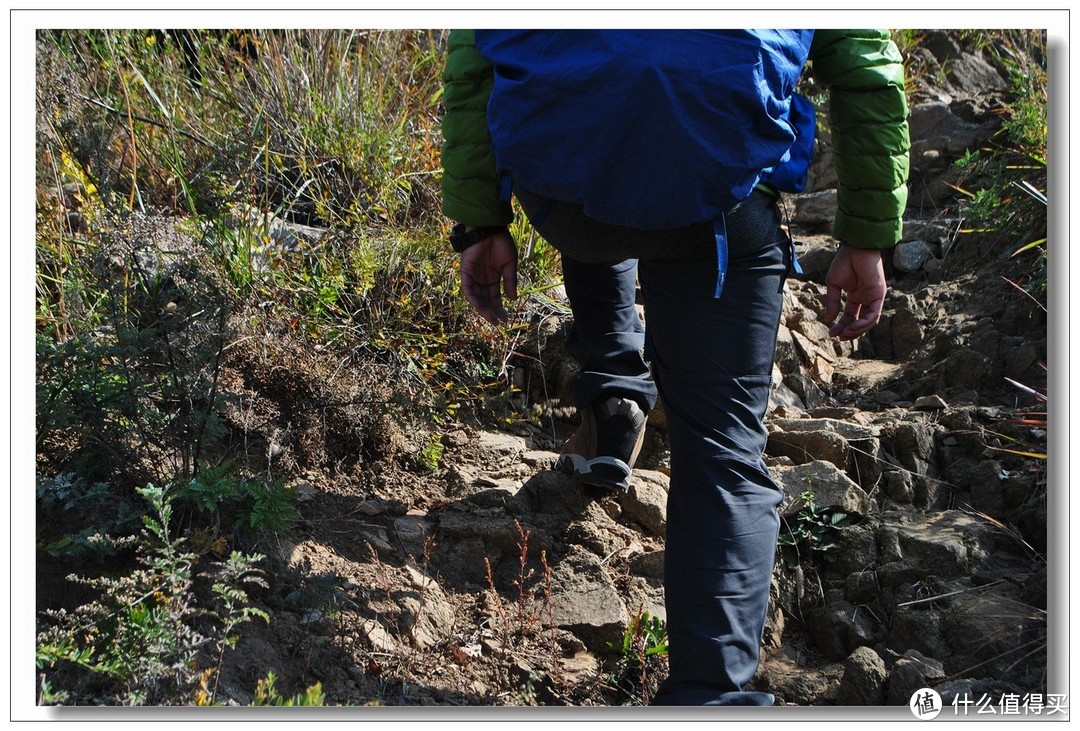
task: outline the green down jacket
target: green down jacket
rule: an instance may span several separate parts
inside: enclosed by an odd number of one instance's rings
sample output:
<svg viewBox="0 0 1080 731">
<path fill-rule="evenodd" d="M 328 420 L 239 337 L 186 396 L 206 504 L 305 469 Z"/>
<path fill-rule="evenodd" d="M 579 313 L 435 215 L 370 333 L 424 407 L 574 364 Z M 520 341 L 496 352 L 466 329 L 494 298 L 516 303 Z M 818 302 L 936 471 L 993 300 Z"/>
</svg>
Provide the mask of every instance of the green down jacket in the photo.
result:
<svg viewBox="0 0 1080 731">
<path fill-rule="evenodd" d="M 902 59 L 886 30 L 817 30 L 814 35 L 809 61 L 816 82 L 829 90 L 829 116 L 838 186 L 833 235 L 843 243 L 862 248 L 888 248 L 899 242 L 907 193 L 909 136 Z M 486 119 L 486 108 L 494 83 L 493 65 L 477 51 L 472 30 L 457 30 L 450 33 L 444 79 L 443 213 L 453 220 L 475 226 L 504 225 L 514 219 L 509 201 L 500 199 L 500 184 Z"/>
</svg>

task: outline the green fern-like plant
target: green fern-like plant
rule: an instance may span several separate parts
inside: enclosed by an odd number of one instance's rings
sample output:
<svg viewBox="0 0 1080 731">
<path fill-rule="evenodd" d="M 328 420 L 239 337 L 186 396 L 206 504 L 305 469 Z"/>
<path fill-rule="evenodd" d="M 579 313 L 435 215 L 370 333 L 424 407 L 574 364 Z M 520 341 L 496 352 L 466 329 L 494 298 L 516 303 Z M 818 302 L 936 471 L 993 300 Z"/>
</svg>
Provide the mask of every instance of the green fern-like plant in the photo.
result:
<svg viewBox="0 0 1080 731">
<path fill-rule="evenodd" d="M 269 621 L 269 615 L 252 605 L 246 587 L 266 584 L 255 565 L 262 557 L 233 553 L 225 562 L 205 573 L 212 580 L 212 603 L 201 607 L 194 590 L 194 568 L 198 558 L 172 527 L 175 495 L 166 488 L 150 485 L 137 491 L 150 505 L 139 544 L 146 549 L 139 557 L 139 567 L 128 575 L 87 578 L 74 575 L 68 579 L 98 593 L 98 598 L 70 611 L 44 611 L 37 641 L 36 660 L 40 675 L 39 697 L 65 703 L 103 702 L 126 705 L 199 702 L 199 690 L 205 683 L 206 671 L 198 669 L 207 649 L 214 648 L 217 668 L 226 649 L 235 646 L 238 626 L 253 617 Z"/>
<path fill-rule="evenodd" d="M 281 533 L 285 531 L 287 522 L 294 519 L 297 514 L 292 502 L 297 488 L 285 486 L 281 479 L 265 483 L 247 483 L 246 488 L 246 496 L 249 509 L 247 516 L 247 526 L 261 532 Z"/>
</svg>

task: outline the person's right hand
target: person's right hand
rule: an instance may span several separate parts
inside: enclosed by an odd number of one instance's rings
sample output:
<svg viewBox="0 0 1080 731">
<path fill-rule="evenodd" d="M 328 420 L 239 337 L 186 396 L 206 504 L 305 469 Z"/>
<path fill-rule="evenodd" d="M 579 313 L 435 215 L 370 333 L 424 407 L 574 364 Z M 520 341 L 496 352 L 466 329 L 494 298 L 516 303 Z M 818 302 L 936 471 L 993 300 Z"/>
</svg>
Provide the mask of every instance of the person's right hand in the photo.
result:
<svg viewBox="0 0 1080 731">
<path fill-rule="evenodd" d="M 826 276 L 827 294 L 827 307 L 823 318 L 825 323 L 832 325 L 828 335 L 844 340 L 853 339 L 869 331 L 879 322 L 887 289 L 880 249 L 863 249 L 841 244 Z M 841 316 L 836 323 L 832 324 L 837 315 Z"/>
<path fill-rule="evenodd" d="M 502 301 L 503 292 L 510 299 L 517 298 L 517 255 L 515 243 L 509 232 L 501 232 L 469 247 L 461 255 L 460 267 L 461 277 L 461 290 L 466 299 L 483 318 L 494 325 L 509 319 Z"/>
</svg>

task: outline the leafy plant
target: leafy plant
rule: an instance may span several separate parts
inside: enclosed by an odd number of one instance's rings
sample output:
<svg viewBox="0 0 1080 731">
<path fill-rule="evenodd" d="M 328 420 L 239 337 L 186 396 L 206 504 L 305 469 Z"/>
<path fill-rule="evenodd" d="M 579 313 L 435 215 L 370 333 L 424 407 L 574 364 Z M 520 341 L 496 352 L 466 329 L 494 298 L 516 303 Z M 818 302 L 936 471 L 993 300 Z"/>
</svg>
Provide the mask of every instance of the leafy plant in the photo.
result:
<svg viewBox="0 0 1080 731">
<path fill-rule="evenodd" d="M 269 623 L 270 617 L 266 612 L 249 604 L 250 599 L 244 585 L 254 585 L 267 589 L 267 583 L 255 565 L 266 557 L 257 554 L 249 556 L 233 551 L 211 577 L 213 581 L 211 588 L 216 616 L 221 625 L 216 643 L 216 668 L 220 668 L 226 651 L 235 647 L 239 637 L 236 631 L 241 624 L 252 618 L 257 618 Z M 214 704 L 221 672 L 214 670 L 214 685 L 207 695 L 201 685 L 195 695 L 196 705 Z"/>
<path fill-rule="evenodd" d="M 249 527 L 261 532 L 281 533 L 285 531 L 287 522 L 297 516 L 292 502 L 296 489 L 285 486 L 281 479 L 260 483 L 247 483 L 247 497 L 250 501 L 250 511 L 248 512 L 247 523 Z"/>
<path fill-rule="evenodd" d="M 201 471 L 192 478 L 178 483 L 174 491 L 175 499 L 213 518 L 215 523 L 224 523 L 238 530 L 249 530 L 259 533 L 282 533 L 297 514 L 293 502 L 297 489 L 285 486 L 283 479 L 269 480 L 252 480 L 239 477 L 228 463 L 224 463 Z"/>
<path fill-rule="evenodd" d="M 420 466 L 427 472 L 434 472 L 438 470 L 440 465 L 443 453 L 446 449 L 436 436 L 421 451 L 419 455 Z"/>
<path fill-rule="evenodd" d="M 297 706 L 325 706 L 325 697 L 321 683 L 316 683 L 303 691 L 290 698 L 283 697 L 276 687 L 277 676 L 271 672 L 258 681 L 256 691 L 251 706 L 260 706 L 292 707 Z"/>
<path fill-rule="evenodd" d="M 782 518 L 784 526 L 779 535 L 778 542 L 782 557 L 787 565 L 795 565 L 802 558 L 812 558 L 828 554 L 840 547 L 839 539 L 843 531 L 850 523 L 850 516 L 846 513 L 815 505 L 813 491 L 803 491 L 799 498 L 804 505 L 792 521 Z"/>
<path fill-rule="evenodd" d="M 214 579 L 211 608 L 199 608 L 194 590 L 194 566 L 198 558 L 170 528 L 173 517 L 172 496 L 163 488 L 148 486 L 139 491 L 151 506 L 151 513 L 145 516 L 142 545 L 146 548 L 135 571 L 118 577 L 87 578 L 73 574 L 68 579 L 98 593 L 98 598 L 71 611 L 60 610 L 43 613 L 50 625 L 39 630 L 36 653 L 42 697 L 75 702 L 106 702 L 128 705 L 155 704 L 185 698 L 196 700 L 208 674 L 199 670 L 199 658 L 209 647 L 216 647 L 214 673 L 226 649 L 236 643 L 236 627 L 254 616 L 268 621 L 267 614 L 250 605 L 244 585 L 264 583 L 254 564 L 263 557 L 235 553 L 219 568 L 210 572 Z"/>
<path fill-rule="evenodd" d="M 134 537 L 120 538 L 114 537 L 138 528 L 142 514 L 139 508 L 129 500 L 121 499 L 109 485 L 98 482 L 89 484 L 77 474 L 68 472 L 50 477 L 38 476 L 36 489 L 38 514 L 38 550 L 49 557 L 66 561 L 87 560 L 97 563 L 116 558 L 132 545 Z"/>
</svg>

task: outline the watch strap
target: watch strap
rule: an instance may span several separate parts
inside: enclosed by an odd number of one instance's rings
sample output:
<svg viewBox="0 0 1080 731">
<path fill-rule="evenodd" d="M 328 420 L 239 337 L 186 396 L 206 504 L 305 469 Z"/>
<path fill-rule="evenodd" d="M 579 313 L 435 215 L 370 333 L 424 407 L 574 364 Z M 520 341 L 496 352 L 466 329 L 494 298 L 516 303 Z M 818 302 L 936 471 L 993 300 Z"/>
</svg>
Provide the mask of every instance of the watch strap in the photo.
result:
<svg viewBox="0 0 1080 731">
<path fill-rule="evenodd" d="M 456 252 L 460 253 L 471 246 L 492 236 L 507 231 L 507 226 L 486 226 L 476 227 L 466 231 L 466 224 L 456 224 L 451 231 L 449 239 L 452 247 Z"/>
</svg>

